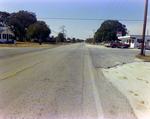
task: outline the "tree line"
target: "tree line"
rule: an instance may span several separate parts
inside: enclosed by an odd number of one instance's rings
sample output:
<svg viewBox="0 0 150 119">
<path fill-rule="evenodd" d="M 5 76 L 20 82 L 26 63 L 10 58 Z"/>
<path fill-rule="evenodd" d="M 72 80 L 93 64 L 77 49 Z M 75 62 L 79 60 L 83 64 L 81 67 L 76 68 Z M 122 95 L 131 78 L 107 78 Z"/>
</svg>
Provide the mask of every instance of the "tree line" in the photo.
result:
<svg viewBox="0 0 150 119">
<path fill-rule="evenodd" d="M 18 41 L 25 41 L 29 39 L 30 38 L 39 38 L 44 39 L 48 37 L 51 32 L 51 31 L 47 24 L 43 21 L 37 21 L 36 15 L 35 13 L 22 10 L 16 13 L 14 11 L 13 13 L 1 12 L 0 10 L 0 26 L 3 27 L 8 27 L 14 32 L 15 38 L 13 39 L 18 39 Z"/>
<path fill-rule="evenodd" d="M 37 21 L 36 15 L 35 13 L 22 10 L 20 10 L 20 11 L 16 13 L 14 11 L 13 13 L 3 12 L 0 11 L 0 27 L 8 27 L 14 32 L 15 38 L 13 39 L 18 39 L 18 41 L 29 41 L 29 39 L 35 39 L 42 40 L 42 41 L 47 39 L 48 38 L 53 42 L 63 42 L 67 41 L 74 42 L 80 42 L 80 40 L 74 38 L 70 39 L 70 38 L 67 39 L 65 38 L 63 33 L 59 33 L 57 37 L 56 38 L 54 37 L 49 38 L 49 36 L 51 33 L 51 31 L 48 25 L 43 21 Z M 85 41 L 91 43 L 107 41 L 118 40 L 116 35 L 118 30 L 122 32 L 122 36 L 124 36 L 127 34 L 127 30 L 125 25 L 116 20 L 107 20 L 105 21 L 104 21 L 95 33 L 94 36 L 94 38 L 89 38 Z"/>
<path fill-rule="evenodd" d="M 52 41 L 57 42 L 65 42 L 76 43 L 80 43 L 85 41 L 81 39 L 75 39 L 74 37 L 72 38 L 65 38 L 63 33 L 59 33 L 57 37 L 53 37 L 52 35 L 51 39 Z"/>
<path fill-rule="evenodd" d="M 68 41 L 73 43 L 77 42 L 81 42 L 81 40 L 73 38 L 72 39 L 70 38 L 67 39 L 65 38 L 63 33 L 58 33 L 58 36 L 56 37 L 52 36 L 50 39 L 49 35 L 51 34 L 51 31 L 48 25 L 43 21 L 37 21 L 36 15 L 35 13 L 22 10 L 18 11 L 20 12 L 14 13 L 16 12 L 11 13 L 5 12 L 0 11 L 0 27 L 9 27 L 13 32 L 15 36 L 14 35 L 14 39 L 18 39 L 17 40 L 22 42 L 27 41 L 31 41 L 28 39 L 35 39 L 35 41 L 40 42 L 47 41 L 47 40 L 51 42 L 66 42 Z"/>
<path fill-rule="evenodd" d="M 127 29 L 125 25 L 121 23 L 117 20 L 108 20 L 104 21 L 95 33 L 94 36 L 94 38 L 90 38 L 86 39 L 86 42 L 91 43 L 95 43 L 95 42 L 99 43 L 105 41 L 107 41 L 118 40 L 117 35 L 117 31 L 121 31 L 122 32 L 122 36 L 125 36 L 127 33 Z"/>
</svg>

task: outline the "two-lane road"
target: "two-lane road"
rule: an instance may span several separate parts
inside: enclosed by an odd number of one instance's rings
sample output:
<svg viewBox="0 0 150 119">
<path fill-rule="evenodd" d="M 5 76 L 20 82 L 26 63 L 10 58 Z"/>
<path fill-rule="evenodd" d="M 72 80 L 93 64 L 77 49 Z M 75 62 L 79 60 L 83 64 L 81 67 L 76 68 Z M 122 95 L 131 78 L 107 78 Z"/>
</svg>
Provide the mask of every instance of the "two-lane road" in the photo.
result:
<svg viewBox="0 0 150 119">
<path fill-rule="evenodd" d="M 86 67 L 85 56 L 87 53 L 84 44 L 74 44 L 76 45 L 64 46 L 52 49 L 28 53 L 20 55 L 15 55 L 11 57 L 1 59 L 0 62 L 1 71 L 0 74 L 1 79 L 0 84 L 0 118 L 20 118 L 18 119 L 27 118 L 42 118 L 40 119 L 48 118 L 46 119 L 53 118 L 77 118 L 75 119 L 84 118 L 97 118 L 97 112 L 94 98 L 94 94 L 93 89 L 91 83 L 89 72 Z M 85 73 L 85 67 L 87 71 Z"/>
<path fill-rule="evenodd" d="M 0 59 L 0 118 L 8 119 L 12 118 L 25 119 L 35 118 L 46 119 L 62 119 L 60 118 L 69 119 L 71 118 L 76 119 L 93 119 L 102 118 L 109 119 L 107 118 L 115 119 L 120 118 L 133 119 L 137 119 L 129 103 L 129 102 L 123 94 L 118 90 L 103 76 L 102 72 L 97 72 L 98 68 L 105 67 L 106 63 L 104 57 L 107 55 L 102 56 L 98 50 L 95 52 L 93 48 L 82 43 L 71 45 L 63 46 L 51 49 L 41 50 L 35 52 L 31 52 L 15 55 L 8 57 L 4 57 Z M 116 63 L 120 62 L 115 59 Z M 114 64 L 108 65 L 113 66 Z M 128 56 L 132 59 L 132 57 Z"/>
</svg>

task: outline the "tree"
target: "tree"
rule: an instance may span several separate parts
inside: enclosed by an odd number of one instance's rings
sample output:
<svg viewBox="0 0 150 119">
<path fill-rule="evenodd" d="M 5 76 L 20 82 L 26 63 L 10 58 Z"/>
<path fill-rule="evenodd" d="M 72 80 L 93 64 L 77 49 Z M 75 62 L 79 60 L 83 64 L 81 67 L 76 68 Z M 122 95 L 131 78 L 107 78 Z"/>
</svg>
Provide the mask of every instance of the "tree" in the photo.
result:
<svg viewBox="0 0 150 119">
<path fill-rule="evenodd" d="M 20 11 L 17 13 L 12 13 L 7 20 L 6 24 L 11 28 L 14 33 L 16 37 L 18 37 L 20 41 L 24 41 L 23 38 L 26 38 L 26 31 L 28 27 L 32 24 L 33 24 L 37 21 L 35 13 L 30 12 L 26 11 L 22 11 L 24 10 Z"/>
<path fill-rule="evenodd" d="M 36 38 L 43 41 L 45 39 L 49 37 L 49 35 L 51 32 L 50 28 L 48 27 L 44 21 L 37 21 L 37 22 L 29 26 L 29 28 L 27 30 L 26 36 L 32 38 L 32 39 Z"/>
<path fill-rule="evenodd" d="M 10 15 L 10 13 L 5 12 L 1 12 L 0 10 L 0 26 L 2 27 L 7 26 L 6 23 L 7 20 Z"/>
<path fill-rule="evenodd" d="M 76 42 L 75 38 L 72 38 L 72 42 L 75 43 L 76 43 Z"/>
<path fill-rule="evenodd" d="M 71 41 L 71 38 L 67 38 L 67 41 Z"/>
<path fill-rule="evenodd" d="M 51 42 L 56 42 L 56 38 L 53 36 L 51 36 Z"/>
<path fill-rule="evenodd" d="M 80 39 L 76 39 L 76 42 L 81 42 Z"/>
<path fill-rule="evenodd" d="M 57 38 L 57 42 L 64 42 L 64 37 L 63 33 L 59 33 Z"/>
<path fill-rule="evenodd" d="M 127 30 L 125 25 L 121 24 L 119 21 L 115 20 L 108 20 L 106 21 L 105 21 L 102 23 L 100 27 L 96 32 L 94 36 L 94 42 L 97 41 L 95 42 L 109 41 L 114 40 L 118 40 L 117 35 L 116 37 L 117 31 L 122 31 L 122 35 L 125 36 L 127 34 Z"/>
<path fill-rule="evenodd" d="M 88 43 L 93 43 L 93 38 L 87 38 L 85 42 Z"/>
</svg>

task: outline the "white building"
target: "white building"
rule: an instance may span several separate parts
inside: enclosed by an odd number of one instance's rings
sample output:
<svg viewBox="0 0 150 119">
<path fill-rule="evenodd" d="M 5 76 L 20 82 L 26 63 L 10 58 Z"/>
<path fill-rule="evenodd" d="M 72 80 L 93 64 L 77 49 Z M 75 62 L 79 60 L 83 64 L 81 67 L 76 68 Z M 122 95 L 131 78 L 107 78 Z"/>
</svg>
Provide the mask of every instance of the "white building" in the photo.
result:
<svg viewBox="0 0 150 119">
<path fill-rule="evenodd" d="M 0 27 L 0 42 L 5 43 L 6 42 L 13 41 L 13 37 L 14 35 L 11 29 L 7 27 Z"/>
<path fill-rule="evenodd" d="M 142 35 L 130 35 L 126 36 L 121 36 L 117 38 L 120 40 L 122 40 L 123 43 L 130 44 L 130 47 L 133 48 L 138 48 L 139 45 L 141 45 L 141 43 L 139 43 L 142 39 Z M 145 36 L 145 45 L 150 46 L 150 36 Z"/>
</svg>

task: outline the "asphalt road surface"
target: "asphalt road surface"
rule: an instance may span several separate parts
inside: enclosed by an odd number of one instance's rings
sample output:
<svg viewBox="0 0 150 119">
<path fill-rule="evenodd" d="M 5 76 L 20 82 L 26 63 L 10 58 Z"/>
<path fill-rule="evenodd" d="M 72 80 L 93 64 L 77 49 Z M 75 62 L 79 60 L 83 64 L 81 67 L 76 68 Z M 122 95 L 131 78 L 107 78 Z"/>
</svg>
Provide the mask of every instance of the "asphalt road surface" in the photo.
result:
<svg viewBox="0 0 150 119">
<path fill-rule="evenodd" d="M 137 118 L 128 100 L 119 90 L 114 87 L 112 83 L 107 80 L 104 76 L 101 71 L 102 68 L 109 68 L 114 66 L 131 62 L 133 62 L 138 59 L 134 56 L 140 52 L 140 50 L 128 49 L 114 49 L 106 48 L 99 46 L 94 47 L 91 45 L 87 45 L 83 43 L 78 44 L 56 47 L 52 49 L 48 48 L 40 50 L 37 48 L 24 51 L 22 48 L 18 48 L 15 50 L 11 48 L 0 49 L 0 52 L 4 51 L 6 52 L 1 53 L 0 60 L 0 119 L 67 119 L 137 119 Z"/>
</svg>

